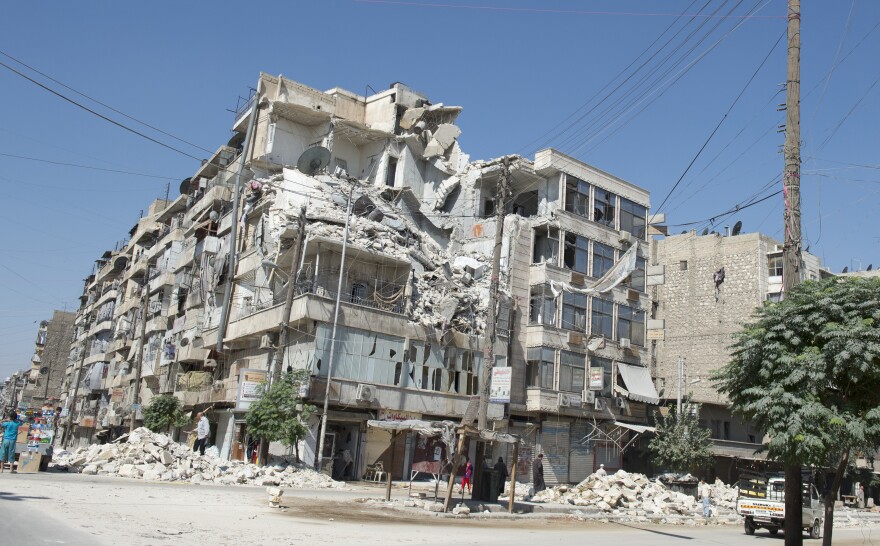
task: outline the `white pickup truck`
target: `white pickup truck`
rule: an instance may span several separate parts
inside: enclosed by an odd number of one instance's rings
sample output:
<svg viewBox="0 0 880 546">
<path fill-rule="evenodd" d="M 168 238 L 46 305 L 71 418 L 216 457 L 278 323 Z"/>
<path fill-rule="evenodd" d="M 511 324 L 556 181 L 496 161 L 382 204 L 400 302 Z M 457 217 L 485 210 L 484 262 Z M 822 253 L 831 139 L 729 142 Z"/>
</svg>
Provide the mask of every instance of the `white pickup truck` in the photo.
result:
<svg viewBox="0 0 880 546">
<path fill-rule="evenodd" d="M 751 474 L 743 476 L 738 485 L 739 494 L 737 502 L 737 513 L 744 516 L 745 534 L 753 535 L 757 529 L 763 528 L 768 530 L 771 535 L 776 535 L 784 526 L 785 514 L 784 491 L 784 477 L 780 475 L 768 475 Z M 824 513 L 824 506 L 814 485 L 803 481 L 802 486 L 803 503 L 802 528 L 814 539 L 820 538 Z"/>
</svg>

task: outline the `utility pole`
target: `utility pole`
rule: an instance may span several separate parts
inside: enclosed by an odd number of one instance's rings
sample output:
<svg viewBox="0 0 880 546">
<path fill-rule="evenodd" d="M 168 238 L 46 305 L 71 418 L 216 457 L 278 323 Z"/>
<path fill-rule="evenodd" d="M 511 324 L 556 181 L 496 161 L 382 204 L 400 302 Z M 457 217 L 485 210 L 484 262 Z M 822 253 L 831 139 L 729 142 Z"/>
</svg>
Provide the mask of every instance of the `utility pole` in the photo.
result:
<svg viewBox="0 0 880 546">
<path fill-rule="evenodd" d="M 74 370 L 76 378 L 74 386 L 74 390 L 72 398 L 69 398 L 67 404 L 68 410 L 67 423 L 65 432 L 65 436 L 63 444 L 64 449 L 68 448 L 72 435 L 72 425 L 74 408 L 76 404 L 79 388 L 82 377 L 82 368 L 87 353 L 86 349 L 88 336 L 87 335 L 83 342 L 80 360 L 78 367 Z"/>
<path fill-rule="evenodd" d="M 505 157 L 502 161 L 502 172 L 496 190 L 495 210 L 496 218 L 496 226 L 491 277 L 489 294 L 487 322 L 484 343 L 484 359 L 479 386 L 479 397 L 478 428 L 483 431 L 488 425 L 488 403 L 489 385 L 491 378 L 491 372 L 494 365 L 494 345 L 496 338 L 497 306 L 497 298 L 499 287 L 500 265 L 505 211 L 506 209 L 505 203 L 508 189 L 510 165 L 509 158 Z"/>
<path fill-rule="evenodd" d="M 293 298 L 294 298 L 295 284 L 298 274 L 301 253 L 305 234 L 306 212 L 306 206 L 301 206 L 298 221 L 299 225 L 292 255 L 291 263 L 288 280 L 288 288 L 285 299 L 285 305 L 283 310 L 278 343 L 276 349 L 272 373 L 272 384 L 281 378 L 281 368 L 283 364 L 284 355 L 288 340 L 289 334 L 289 324 Z"/>
<path fill-rule="evenodd" d="M 136 425 L 137 412 L 140 404 L 140 389 L 144 351 L 145 347 L 146 327 L 149 300 L 150 264 L 149 259 L 147 259 L 141 305 L 141 319 L 139 327 L 139 348 L 137 357 L 135 383 L 134 386 L 134 395 L 132 399 L 131 417 L 130 424 L 130 432 L 134 432 Z"/>
<path fill-rule="evenodd" d="M 334 316 L 331 336 L 330 353 L 328 357 L 328 365 L 319 441 L 318 451 L 316 459 L 316 469 L 321 473 L 323 465 L 323 455 L 328 417 L 330 389 L 333 368 L 341 295 L 342 293 L 347 246 L 347 242 L 349 231 L 350 220 L 352 209 L 354 185 L 349 193 L 343 239 L 338 283 L 334 309 Z M 394 470 L 389 468 L 389 473 Z"/>
<path fill-rule="evenodd" d="M 788 53 L 786 87 L 786 126 L 784 150 L 785 165 L 783 178 L 784 212 L 783 284 L 783 294 L 785 298 L 801 281 L 801 246 L 800 177 L 800 0 L 788 0 Z M 784 534 L 786 546 L 799 546 L 803 545 L 802 528 L 802 497 L 801 493 L 802 471 L 800 464 L 785 463 L 785 509 Z"/>
</svg>

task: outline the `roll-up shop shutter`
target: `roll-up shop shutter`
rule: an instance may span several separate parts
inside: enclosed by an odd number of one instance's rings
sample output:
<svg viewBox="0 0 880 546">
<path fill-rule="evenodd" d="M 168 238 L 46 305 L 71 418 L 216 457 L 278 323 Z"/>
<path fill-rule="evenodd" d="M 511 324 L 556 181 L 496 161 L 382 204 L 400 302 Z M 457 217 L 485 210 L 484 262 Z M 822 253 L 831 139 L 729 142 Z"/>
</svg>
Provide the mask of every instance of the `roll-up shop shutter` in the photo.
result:
<svg viewBox="0 0 880 546">
<path fill-rule="evenodd" d="M 568 478 L 570 441 L 570 422 L 544 421 L 542 425 L 540 447 L 544 454 L 544 476 L 546 484 L 551 485 L 568 484 Z"/>
<path fill-rule="evenodd" d="M 571 426 L 570 436 L 569 479 L 569 483 L 579 483 L 593 472 L 594 455 L 593 448 L 593 441 L 584 441 L 593 426 L 586 423 L 573 423 Z"/>
</svg>

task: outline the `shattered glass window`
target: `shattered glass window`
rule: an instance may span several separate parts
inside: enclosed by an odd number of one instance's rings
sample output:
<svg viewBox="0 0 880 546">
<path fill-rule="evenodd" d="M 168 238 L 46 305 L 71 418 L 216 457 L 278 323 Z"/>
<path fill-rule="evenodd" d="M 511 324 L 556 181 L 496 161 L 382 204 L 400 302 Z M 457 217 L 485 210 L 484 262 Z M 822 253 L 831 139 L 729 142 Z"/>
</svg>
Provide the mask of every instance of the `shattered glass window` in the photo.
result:
<svg viewBox="0 0 880 546">
<path fill-rule="evenodd" d="M 615 211 L 617 200 L 617 196 L 609 191 L 600 188 L 596 188 L 594 198 L 593 221 L 613 228 L 615 224 Z"/>
<path fill-rule="evenodd" d="M 593 244 L 593 255 L 592 276 L 598 278 L 605 274 L 614 265 L 615 252 L 614 248 L 594 241 Z"/>
<path fill-rule="evenodd" d="M 586 331 L 587 299 L 587 295 L 568 292 L 563 292 L 563 299 L 562 328 L 584 332 Z"/>
<path fill-rule="evenodd" d="M 584 274 L 588 274 L 588 268 L 589 239 L 574 234 L 568 233 L 565 237 L 564 267 Z"/>
<path fill-rule="evenodd" d="M 600 335 L 610 339 L 612 336 L 613 325 L 612 321 L 613 317 L 613 302 L 594 297 L 592 299 L 592 308 L 590 330 L 591 335 Z"/>
<path fill-rule="evenodd" d="M 556 300 L 549 291 L 545 293 L 532 294 L 530 301 L 530 305 L 529 324 L 539 324 L 556 326 Z"/>
<path fill-rule="evenodd" d="M 617 333 L 619 339 L 625 338 L 630 340 L 633 345 L 644 346 L 645 340 L 645 325 L 644 312 L 625 305 L 619 305 L 618 310 Z"/>
<path fill-rule="evenodd" d="M 625 198 L 620 198 L 620 230 L 630 232 L 633 236 L 643 240 L 646 238 L 647 222 L 647 208 Z"/>
<path fill-rule="evenodd" d="M 589 184 L 570 175 L 566 174 L 565 210 L 586 218 L 589 216 L 590 186 Z"/>
</svg>

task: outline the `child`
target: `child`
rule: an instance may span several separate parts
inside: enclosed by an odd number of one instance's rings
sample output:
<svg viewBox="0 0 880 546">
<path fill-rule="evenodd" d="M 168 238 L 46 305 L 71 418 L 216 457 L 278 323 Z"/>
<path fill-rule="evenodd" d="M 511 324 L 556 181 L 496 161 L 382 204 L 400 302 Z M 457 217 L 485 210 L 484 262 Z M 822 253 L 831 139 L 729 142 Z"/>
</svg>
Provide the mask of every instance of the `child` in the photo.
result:
<svg viewBox="0 0 880 546">
<path fill-rule="evenodd" d="M 14 462 L 16 443 L 19 428 L 21 424 L 15 411 L 8 412 L 8 420 L 3 422 L 0 426 L 3 431 L 3 435 L 2 444 L 0 444 L 0 473 L 3 472 L 6 462 L 8 462 L 12 473 L 15 473 L 14 466 Z"/>
<path fill-rule="evenodd" d="M 473 471 L 473 466 L 468 457 L 465 457 L 466 462 L 465 467 L 465 473 L 463 479 L 462 478 L 461 491 L 463 492 L 467 485 L 469 495 L 472 489 L 471 483 L 471 479 Z"/>
</svg>

